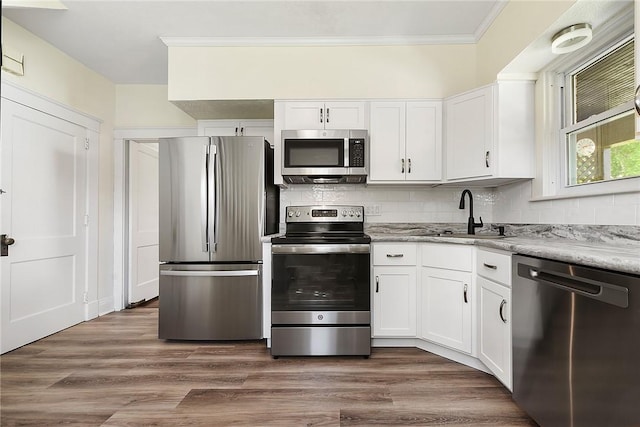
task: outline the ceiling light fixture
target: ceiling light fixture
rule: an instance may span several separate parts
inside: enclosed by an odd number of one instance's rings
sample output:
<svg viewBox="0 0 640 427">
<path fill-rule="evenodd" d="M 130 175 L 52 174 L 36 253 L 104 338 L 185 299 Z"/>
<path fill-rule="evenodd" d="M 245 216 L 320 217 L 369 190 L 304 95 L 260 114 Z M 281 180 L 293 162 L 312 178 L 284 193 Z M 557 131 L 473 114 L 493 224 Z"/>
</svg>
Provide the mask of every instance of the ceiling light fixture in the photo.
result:
<svg viewBox="0 0 640 427">
<path fill-rule="evenodd" d="M 555 54 L 563 54 L 572 52 L 588 44 L 592 38 L 592 28 L 590 24 L 586 23 L 581 23 L 572 25 L 561 30 L 552 37 L 551 51 Z"/>
</svg>

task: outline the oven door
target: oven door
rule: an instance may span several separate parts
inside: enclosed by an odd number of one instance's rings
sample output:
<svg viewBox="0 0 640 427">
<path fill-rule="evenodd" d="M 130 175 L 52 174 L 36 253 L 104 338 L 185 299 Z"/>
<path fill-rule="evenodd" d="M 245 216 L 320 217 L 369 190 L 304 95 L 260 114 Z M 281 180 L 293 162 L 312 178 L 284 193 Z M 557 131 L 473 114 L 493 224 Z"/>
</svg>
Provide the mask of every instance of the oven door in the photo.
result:
<svg viewBox="0 0 640 427">
<path fill-rule="evenodd" d="M 272 324 L 370 324 L 370 244 L 280 244 L 272 246 Z"/>
</svg>

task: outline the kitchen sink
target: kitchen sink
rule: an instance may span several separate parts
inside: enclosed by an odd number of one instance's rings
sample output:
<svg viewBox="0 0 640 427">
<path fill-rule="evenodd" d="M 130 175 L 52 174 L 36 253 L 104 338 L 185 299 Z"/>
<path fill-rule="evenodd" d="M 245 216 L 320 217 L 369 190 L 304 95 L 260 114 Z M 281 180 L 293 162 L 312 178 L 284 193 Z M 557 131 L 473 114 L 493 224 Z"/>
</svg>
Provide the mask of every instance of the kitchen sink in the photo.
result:
<svg viewBox="0 0 640 427">
<path fill-rule="evenodd" d="M 439 233 L 434 236 L 443 237 L 459 238 L 480 239 L 502 239 L 508 236 L 496 234 L 477 234 L 455 233 L 449 233 L 443 232 L 445 233 Z"/>
</svg>

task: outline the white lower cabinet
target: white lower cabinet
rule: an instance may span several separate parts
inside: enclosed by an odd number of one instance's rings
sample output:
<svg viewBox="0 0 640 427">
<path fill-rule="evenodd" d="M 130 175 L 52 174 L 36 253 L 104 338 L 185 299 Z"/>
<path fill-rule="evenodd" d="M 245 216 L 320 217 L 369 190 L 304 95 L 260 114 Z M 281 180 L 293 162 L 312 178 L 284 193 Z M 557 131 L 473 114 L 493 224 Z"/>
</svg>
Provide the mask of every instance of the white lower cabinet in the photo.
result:
<svg viewBox="0 0 640 427">
<path fill-rule="evenodd" d="M 478 357 L 493 374 L 510 390 L 512 389 L 512 371 L 511 306 L 511 253 L 486 249 L 478 249 L 476 259 L 476 278 L 479 291 L 478 338 L 479 344 Z"/>
<path fill-rule="evenodd" d="M 420 337 L 427 340 L 468 354 L 472 354 L 472 335 L 473 327 L 472 310 L 474 298 L 472 274 L 473 264 L 473 247 L 461 245 L 435 244 L 423 244 L 421 250 L 420 293 Z"/>
<path fill-rule="evenodd" d="M 493 282 L 482 277 L 478 277 L 477 282 L 480 290 L 479 325 L 479 358 L 504 385 L 510 390 L 512 389 L 511 356 L 511 326 L 510 322 L 511 290 L 505 286 Z"/>
<path fill-rule="evenodd" d="M 372 333 L 373 337 L 415 337 L 417 328 L 416 311 L 416 252 L 417 248 L 415 244 L 387 244 L 381 243 L 372 245 L 374 261 L 372 287 L 373 302 L 372 319 L 373 329 Z"/>
<path fill-rule="evenodd" d="M 421 312 L 421 338 L 470 354 L 472 350 L 472 273 L 422 267 L 421 276 L 421 298 L 420 302 Z"/>
</svg>

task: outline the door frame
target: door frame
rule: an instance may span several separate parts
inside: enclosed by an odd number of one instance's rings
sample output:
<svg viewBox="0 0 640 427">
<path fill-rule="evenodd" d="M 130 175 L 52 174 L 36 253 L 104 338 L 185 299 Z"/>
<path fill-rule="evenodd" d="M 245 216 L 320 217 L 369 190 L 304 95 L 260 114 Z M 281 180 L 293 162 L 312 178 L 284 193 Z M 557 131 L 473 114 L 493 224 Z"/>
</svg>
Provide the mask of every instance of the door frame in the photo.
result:
<svg viewBox="0 0 640 427">
<path fill-rule="evenodd" d="M 131 141 L 138 142 L 153 141 L 165 137 L 197 136 L 197 125 L 192 127 L 168 127 L 146 128 L 122 128 L 114 130 L 114 263 L 113 286 L 113 305 L 112 310 L 119 311 L 126 307 L 126 298 L 128 290 L 128 283 L 130 270 L 128 249 L 129 245 L 128 218 L 129 153 L 129 146 Z"/>
<path fill-rule="evenodd" d="M 2 98 L 15 102 L 48 115 L 73 123 L 86 129 L 89 147 L 87 151 L 87 184 L 86 188 L 88 223 L 85 247 L 86 263 L 85 291 L 88 299 L 85 304 L 84 317 L 85 321 L 98 317 L 100 313 L 99 306 L 98 284 L 99 278 L 98 272 L 99 230 L 99 171 L 100 167 L 99 158 L 100 128 L 102 120 L 18 85 L 7 81 L 2 81 L 0 88 Z"/>
</svg>

